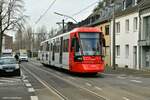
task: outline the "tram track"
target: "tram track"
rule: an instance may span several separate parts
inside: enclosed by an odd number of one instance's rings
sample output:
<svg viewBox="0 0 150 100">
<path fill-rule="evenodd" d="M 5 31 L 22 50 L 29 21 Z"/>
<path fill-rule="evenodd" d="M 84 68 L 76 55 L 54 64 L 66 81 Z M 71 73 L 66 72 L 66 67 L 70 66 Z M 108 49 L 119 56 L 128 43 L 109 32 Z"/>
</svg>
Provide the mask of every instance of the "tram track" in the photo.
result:
<svg viewBox="0 0 150 100">
<path fill-rule="evenodd" d="M 75 83 L 74 83 L 68 79 L 67 78 L 63 78 L 60 76 L 56 74 L 54 74 L 48 71 L 38 67 L 34 67 L 36 66 L 32 64 L 28 64 L 31 66 L 35 69 L 45 73 L 48 74 L 50 75 L 48 76 L 53 76 L 59 79 L 60 80 L 61 80 L 68 83 L 69 84 L 70 84 L 79 89 L 83 91 L 89 92 L 87 93 L 91 95 L 92 95 L 97 98 L 99 98 L 95 100 L 109 100 L 109 99 L 97 93 L 90 90 Z M 56 89 L 56 88 L 52 86 L 48 87 L 51 88 L 53 90 L 64 99 L 61 100 L 70 100 L 62 94 L 60 93 L 62 92 L 58 92 L 60 91 Z M 36 79 L 39 77 L 36 75 L 37 78 Z M 47 84 L 49 83 L 43 82 Z M 35 75 L 31 75 L 34 76 L 35 78 Z M 30 73 L 32 73 L 31 70 Z M 48 84 L 47 86 L 49 86 Z"/>
<path fill-rule="evenodd" d="M 109 77 L 113 77 L 112 76 L 108 77 L 109 79 L 110 80 L 105 80 L 105 84 L 103 81 L 99 81 L 94 78 L 93 78 L 90 80 L 85 79 L 80 77 L 78 81 L 74 80 L 77 79 L 73 77 L 69 74 L 70 75 L 69 77 L 67 73 L 63 73 L 59 72 L 59 71 L 55 73 L 55 71 L 53 69 L 44 67 L 39 68 L 47 71 L 63 78 L 67 77 L 68 81 L 69 81 L 69 80 L 75 84 L 79 84 L 81 85 L 82 83 L 82 86 L 91 91 L 97 94 L 103 95 L 104 97 L 108 97 L 104 99 L 109 100 L 108 98 L 113 98 L 113 100 L 117 99 L 121 99 L 125 96 L 126 97 L 130 97 L 128 98 L 135 99 L 139 98 L 143 99 L 148 97 L 148 95 L 145 95 L 149 93 L 144 94 L 139 91 L 133 91 L 136 89 L 134 88 L 140 87 L 138 88 L 145 89 L 139 86 L 141 85 L 139 84 L 136 85 L 127 80 L 122 81 L 118 80 L 117 79 L 119 78 L 115 78 L 118 76 L 113 76 L 114 77 L 116 82 L 112 81 L 112 78 Z M 111 84 L 115 86 L 116 87 L 112 87 Z M 32 62 L 32 64 L 36 65 L 36 64 Z M 85 83 L 91 83 L 93 84 L 87 84 Z M 131 88 L 129 89 L 125 88 L 127 87 Z M 121 95 L 116 95 L 116 93 L 119 94 Z M 113 92 L 108 92 L 110 91 L 115 91 Z M 106 83 L 109 82 L 110 84 Z M 61 73 L 59 74 L 58 74 L 56 73 Z M 95 82 L 94 85 L 93 82 L 94 82 Z M 62 74 L 63 75 L 59 75 L 61 74 Z M 88 86 L 83 86 L 86 85 Z M 130 92 L 131 91 L 132 91 L 134 92 Z M 81 82 L 78 82 L 79 81 Z"/>
<path fill-rule="evenodd" d="M 56 89 L 49 84 L 45 81 L 40 78 L 36 75 L 26 68 L 23 67 L 24 70 L 31 75 L 37 80 L 45 87 L 51 92 L 58 96 L 60 99 L 61 100 L 70 100 L 62 94 Z"/>
</svg>

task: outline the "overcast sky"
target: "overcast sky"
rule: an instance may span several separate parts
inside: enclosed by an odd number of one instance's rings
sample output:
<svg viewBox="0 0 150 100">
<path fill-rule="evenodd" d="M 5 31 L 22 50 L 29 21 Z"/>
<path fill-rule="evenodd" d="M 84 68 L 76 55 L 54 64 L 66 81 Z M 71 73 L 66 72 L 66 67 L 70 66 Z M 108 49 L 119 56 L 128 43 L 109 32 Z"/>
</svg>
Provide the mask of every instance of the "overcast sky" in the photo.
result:
<svg viewBox="0 0 150 100">
<path fill-rule="evenodd" d="M 25 15 L 28 15 L 30 17 L 29 22 L 30 25 L 34 26 L 34 28 L 37 27 L 44 25 L 48 28 L 50 29 L 51 27 L 55 28 L 59 26 L 55 24 L 57 23 L 55 22 L 60 22 L 64 17 L 59 16 L 55 14 L 54 13 L 54 12 L 58 12 L 66 15 L 72 16 L 73 14 L 78 12 L 86 7 L 90 5 L 93 4 L 92 6 L 89 8 L 83 11 L 83 12 L 76 16 L 73 16 L 74 19 L 78 21 L 84 20 L 92 11 L 93 9 L 97 4 L 96 2 L 94 5 L 93 3 L 100 0 L 56 0 L 56 2 L 54 4 L 45 16 L 40 20 L 38 24 L 35 24 L 35 23 L 40 16 L 44 13 L 49 6 L 54 0 L 24 0 L 25 4 Z M 70 21 L 74 21 L 72 20 L 68 20 L 65 22 Z"/>
</svg>

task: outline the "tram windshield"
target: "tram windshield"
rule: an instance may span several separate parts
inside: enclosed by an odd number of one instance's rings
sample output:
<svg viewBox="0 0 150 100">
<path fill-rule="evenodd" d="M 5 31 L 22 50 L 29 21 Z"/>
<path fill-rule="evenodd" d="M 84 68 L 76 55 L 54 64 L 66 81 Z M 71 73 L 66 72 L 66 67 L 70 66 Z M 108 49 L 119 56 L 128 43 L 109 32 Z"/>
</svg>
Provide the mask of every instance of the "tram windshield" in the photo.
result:
<svg viewBox="0 0 150 100">
<path fill-rule="evenodd" d="M 89 56 L 94 55 L 101 55 L 102 53 L 102 47 L 100 41 L 100 34 L 98 33 L 79 33 L 80 39 L 81 48 L 83 52 L 83 55 Z"/>
</svg>

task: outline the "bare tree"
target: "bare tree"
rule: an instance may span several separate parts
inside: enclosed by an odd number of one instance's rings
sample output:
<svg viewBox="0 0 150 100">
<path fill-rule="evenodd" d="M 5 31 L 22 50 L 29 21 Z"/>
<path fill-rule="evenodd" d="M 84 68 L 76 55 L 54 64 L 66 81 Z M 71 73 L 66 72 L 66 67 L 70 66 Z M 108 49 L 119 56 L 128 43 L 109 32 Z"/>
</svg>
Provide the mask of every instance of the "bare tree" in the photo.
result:
<svg viewBox="0 0 150 100">
<path fill-rule="evenodd" d="M 32 48 L 32 44 L 34 43 L 32 43 L 34 39 L 33 35 L 33 31 L 32 27 L 29 26 L 26 30 L 24 38 L 25 38 L 26 48 L 26 49 L 31 50 Z"/>
<path fill-rule="evenodd" d="M 51 28 L 50 32 L 48 34 L 48 38 L 49 38 L 53 37 L 56 32 L 57 31 L 53 28 Z"/>
<path fill-rule="evenodd" d="M 6 32 L 4 31 L 16 29 L 17 28 L 23 25 L 23 24 L 20 23 L 26 21 L 24 20 L 25 16 L 23 14 L 23 1 L 21 0 L 0 0 L 0 54 L 1 56 L 2 48 L 2 40 L 3 34 Z"/>
<path fill-rule="evenodd" d="M 35 37 L 35 44 L 34 48 L 37 50 L 41 49 L 40 48 L 40 43 L 45 40 L 49 38 L 49 33 L 48 35 L 47 28 L 45 26 L 41 26 L 43 27 L 38 28 L 38 31 L 37 29 L 35 35 L 34 33 Z"/>
</svg>

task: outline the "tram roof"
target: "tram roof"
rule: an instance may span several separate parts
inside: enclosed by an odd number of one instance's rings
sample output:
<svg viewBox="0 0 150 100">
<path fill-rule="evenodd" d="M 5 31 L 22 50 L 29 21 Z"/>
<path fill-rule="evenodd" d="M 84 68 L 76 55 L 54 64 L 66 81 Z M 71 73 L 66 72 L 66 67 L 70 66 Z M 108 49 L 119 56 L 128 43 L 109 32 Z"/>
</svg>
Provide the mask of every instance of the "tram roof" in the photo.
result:
<svg viewBox="0 0 150 100">
<path fill-rule="evenodd" d="M 102 31 L 98 28 L 94 27 L 78 27 L 80 28 L 75 28 L 71 31 L 61 34 L 58 34 L 53 37 L 42 42 L 41 43 L 41 44 L 47 42 L 52 39 L 57 39 L 55 38 L 61 37 L 65 35 L 69 35 L 70 33 L 79 32 L 100 32 Z"/>
<path fill-rule="evenodd" d="M 75 32 L 100 32 L 102 31 L 98 28 L 94 27 L 79 27 L 81 28 L 76 28 L 71 31 L 70 33 Z"/>
</svg>

